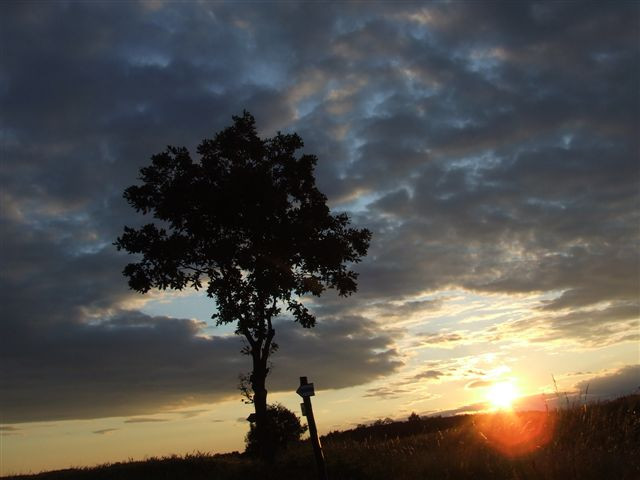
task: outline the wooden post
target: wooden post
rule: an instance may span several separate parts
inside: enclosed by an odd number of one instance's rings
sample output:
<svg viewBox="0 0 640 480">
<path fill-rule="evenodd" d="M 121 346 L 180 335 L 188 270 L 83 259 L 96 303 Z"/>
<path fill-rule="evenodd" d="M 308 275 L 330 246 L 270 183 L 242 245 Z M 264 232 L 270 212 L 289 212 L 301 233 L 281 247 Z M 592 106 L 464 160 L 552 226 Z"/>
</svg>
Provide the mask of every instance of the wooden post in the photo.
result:
<svg viewBox="0 0 640 480">
<path fill-rule="evenodd" d="M 310 397 L 315 395 L 314 390 L 313 383 L 308 383 L 307 377 L 300 377 L 300 386 L 296 392 L 303 398 L 303 404 L 304 408 L 303 413 L 307 418 L 308 427 L 309 427 L 310 438 L 313 448 L 317 466 L 319 480 L 328 480 L 328 479 L 324 457 L 316 426 Z"/>
</svg>

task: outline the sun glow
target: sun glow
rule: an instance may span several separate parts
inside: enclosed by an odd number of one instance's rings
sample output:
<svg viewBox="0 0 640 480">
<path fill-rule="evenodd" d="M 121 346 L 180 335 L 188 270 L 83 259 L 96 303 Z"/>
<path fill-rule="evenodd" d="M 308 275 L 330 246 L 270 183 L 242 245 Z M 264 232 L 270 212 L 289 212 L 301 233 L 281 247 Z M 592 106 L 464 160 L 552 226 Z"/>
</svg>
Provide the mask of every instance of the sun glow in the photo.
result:
<svg viewBox="0 0 640 480">
<path fill-rule="evenodd" d="M 511 409 L 514 401 L 519 397 L 519 393 L 515 384 L 510 381 L 503 381 L 494 384 L 489 388 L 486 394 L 487 399 L 494 409 Z"/>
<path fill-rule="evenodd" d="M 521 395 L 515 379 L 505 379 L 494 383 L 487 388 L 486 399 L 493 411 L 476 415 L 475 426 L 480 436 L 488 445 L 504 455 L 511 457 L 527 454 L 551 441 L 555 430 L 555 417 L 548 412 L 532 411 L 518 412 L 513 409 L 513 404 Z"/>
</svg>

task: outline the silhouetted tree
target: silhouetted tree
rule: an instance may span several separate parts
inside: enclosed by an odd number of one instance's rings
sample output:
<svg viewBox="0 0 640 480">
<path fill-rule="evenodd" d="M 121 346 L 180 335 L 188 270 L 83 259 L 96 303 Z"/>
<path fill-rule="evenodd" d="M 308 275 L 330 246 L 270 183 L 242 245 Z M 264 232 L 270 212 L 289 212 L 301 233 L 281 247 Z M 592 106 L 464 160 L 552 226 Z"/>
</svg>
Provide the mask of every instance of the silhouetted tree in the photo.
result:
<svg viewBox="0 0 640 480">
<path fill-rule="evenodd" d="M 272 404 L 267 406 L 266 440 L 270 450 L 269 454 L 273 455 L 277 450 L 284 449 L 290 444 L 300 440 L 301 436 L 306 432 L 308 426 L 302 426 L 300 422 L 300 418 L 287 408 L 280 404 Z M 252 422 L 249 431 L 246 436 L 245 441 L 246 447 L 244 452 L 250 455 L 255 455 L 260 452 L 256 430 L 255 423 Z"/>
<path fill-rule="evenodd" d="M 217 312 L 212 317 L 220 324 L 236 323 L 236 333 L 244 337 L 248 343 L 243 352 L 252 356 L 252 370 L 249 380 L 253 395 L 258 443 L 265 448 L 266 433 L 267 391 L 265 386 L 269 355 L 275 351 L 273 320 L 285 307 L 305 329 L 315 325 L 315 316 L 301 303 L 301 297 L 308 294 L 320 296 L 326 288 L 333 288 L 343 297 L 357 291 L 357 274 L 349 268 L 366 254 L 371 236 L 369 230 L 351 228 L 347 214 L 331 214 L 324 195 L 316 187 L 314 173 L 317 157 L 306 154 L 296 157 L 295 152 L 304 145 L 298 134 L 280 134 L 264 140 L 258 137 L 253 116 L 245 111 L 242 116 L 233 117 L 233 124 L 200 144 L 197 150 L 201 160 L 194 162 L 186 148 L 167 147 L 164 152 L 152 156 L 150 165 L 139 170 L 142 184 L 125 189 L 124 197 L 136 211 L 153 216 L 158 221 L 136 228 L 124 227 L 124 233 L 115 242 L 116 247 L 141 256 L 140 261 L 128 264 L 123 271 L 131 288 L 144 294 L 152 288 L 165 289 L 206 288 L 207 295 L 216 300 Z"/>
</svg>

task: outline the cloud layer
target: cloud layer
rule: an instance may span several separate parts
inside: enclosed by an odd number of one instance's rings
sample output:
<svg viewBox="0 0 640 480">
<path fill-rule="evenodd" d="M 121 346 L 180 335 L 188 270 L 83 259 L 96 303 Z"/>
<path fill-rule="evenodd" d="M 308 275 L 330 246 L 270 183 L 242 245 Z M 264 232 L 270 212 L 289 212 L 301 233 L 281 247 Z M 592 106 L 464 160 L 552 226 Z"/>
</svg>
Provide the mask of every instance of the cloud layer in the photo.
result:
<svg viewBox="0 0 640 480">
<path fill-rule="evenodd" d="M 304 370 L 313 368 L 316 381 L 332 389 L 364 383 L 397 370 L 403 358 L 393 348 L 406 332 L 401 329 L 380 330 L 359 312 L 369 305 L 400 316 L 439 307 L 415 297 L 453 287 L 478 292 L 546 296 L 531 317 L 495 327 L 496 338 L 528 336 L 540 342 L 576 342 L 593 347 L 637 339 L 638 316 L 639 118 L 638 6 L 632 2 L 601 3 L 415 4 L 234 5 L 151 1 L 125 4 L 65 2 L 47 3 L 4 2 L 1 8 L 0 40 L 4 46 L 0 76 L 2 160 L 0 164 L 2 252 L 0 344 L 3 422 L 153 413 L 163 407 L 236 396 L 237 374 L 247 370 L 237 338 L 206 337 L 197 321 L 146 315 L 139 310 L 144 300 L 128 291 L 120 272 L 127 259 L 110 245 L 123 227 L 141 222 L 121 199 L 121 191 L 136 180 L 137 170 L 168 143 L 192 147 L 221 128 L 245 108 L 254 113 L 263 134 L 296 130 L 305 141 L 305 151 L 319 155 L 318 182 L 336 209 L 350 209 L 355 222 L 375 231 L 369 257 L 360 266 L 360 290 L 348 303 L 325 298 L 316 307 L 322 318 L 316 331 L 304 331 L 286 323 L 279 326 L 272 389 L 283 389 Z M 459 333 L 431 332 L 420 339 L 425 346 L 461 341 Z"/>
</svg>

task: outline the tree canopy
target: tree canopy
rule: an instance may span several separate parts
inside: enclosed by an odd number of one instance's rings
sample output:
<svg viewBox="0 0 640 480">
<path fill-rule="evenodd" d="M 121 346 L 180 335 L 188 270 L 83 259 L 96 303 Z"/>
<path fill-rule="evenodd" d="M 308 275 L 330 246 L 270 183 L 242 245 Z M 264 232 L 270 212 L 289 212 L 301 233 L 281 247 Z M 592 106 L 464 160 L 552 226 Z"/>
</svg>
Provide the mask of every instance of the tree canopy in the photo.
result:
<svg viewBox="0 0 640 480">
<path fill-rule="evenodd" d="M 153 215 L 160 223 L 150 223 L 138 229 L 127 227 L 116 243 L 118 248 L 143 255 L 141 261 L 127 265 L 124 272 L 132 289 L 145 293 L 152 288 L 181 290 L 186 287 L 202 288 L 205 281 L 208 295 L 216 299 L 218 311 L 215 317 L 219 323 L 238 322 L 238 333 L 260 334 L 259 319 L 272 317 L 280 313 L 278 302 L 282 301 L 304 328 L 314 326 L 315 318 L 297 299 L 304 294 L 320 295 L 327 288 L 335 288 L 341 296 L 355 292 L 357 274 L 347 267 L 366 254 L 370 237 L 369 230 L 350 228 L 347 214 L 331 215 L 325 198 L 315 185 L 314 170 L 317 160 L 316 156 L 306 154 L 296 158 L 294 153 L 304 145 L 298 134 L 279 134 L 263 141 L 256 135 L 255 120 L 247 111 L 242 117 L 234 117 L 234 124 L 216 135 L 213 140 L 204 140 L 198 148 L 201 162 L 194 162 L 186 148 L 169 147 L 162 153 L 153 156 L 151 165 L 140 170 L 142 184 L 128 187 L 123 196 L 139 212 Z"/>
</svg>

